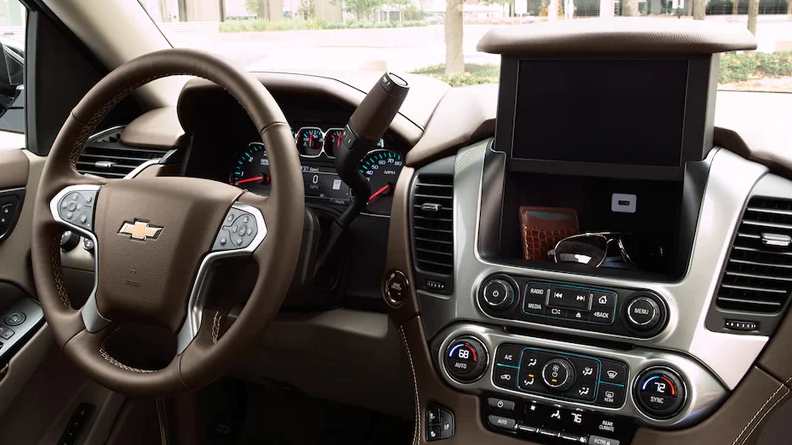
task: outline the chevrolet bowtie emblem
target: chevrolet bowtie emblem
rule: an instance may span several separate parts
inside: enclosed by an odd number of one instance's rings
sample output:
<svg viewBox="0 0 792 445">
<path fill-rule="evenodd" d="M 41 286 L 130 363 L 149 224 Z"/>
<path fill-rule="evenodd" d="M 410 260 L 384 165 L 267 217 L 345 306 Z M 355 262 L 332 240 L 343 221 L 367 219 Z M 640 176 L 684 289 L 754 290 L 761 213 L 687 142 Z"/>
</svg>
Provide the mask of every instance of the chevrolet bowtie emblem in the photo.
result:
<svg viewBox="0 0 792 445">
<path fill-rule="evenodd" d="M 158 227 L 152 226 L 147 222 L 135 220 L 133 224 L 125 221 L 118 233 L 124 235 L 129 235 L 130 239 L 134 239 L 144 241 L 150 238 L 153 239 L 157 239 L 162 230 L 162 227 Z"/>
</svg>

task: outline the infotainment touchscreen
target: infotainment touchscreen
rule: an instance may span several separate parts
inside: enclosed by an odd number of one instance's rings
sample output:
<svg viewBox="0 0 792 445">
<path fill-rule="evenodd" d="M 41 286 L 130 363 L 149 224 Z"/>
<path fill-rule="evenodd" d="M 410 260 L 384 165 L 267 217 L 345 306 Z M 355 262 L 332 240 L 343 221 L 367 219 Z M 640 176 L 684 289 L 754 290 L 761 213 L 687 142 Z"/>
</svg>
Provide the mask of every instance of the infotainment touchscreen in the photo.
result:
<svg viewBox="0 0 792 445">
<path fill-rule="evenodd" d="M 539 59 L 519 61 L 513 127 L 512 158 L 516 159 L 678 167 L 681 163 L 685 117 L 685 104 L 688 81 L 688 60 L 553 60 Z"/>
</svg>

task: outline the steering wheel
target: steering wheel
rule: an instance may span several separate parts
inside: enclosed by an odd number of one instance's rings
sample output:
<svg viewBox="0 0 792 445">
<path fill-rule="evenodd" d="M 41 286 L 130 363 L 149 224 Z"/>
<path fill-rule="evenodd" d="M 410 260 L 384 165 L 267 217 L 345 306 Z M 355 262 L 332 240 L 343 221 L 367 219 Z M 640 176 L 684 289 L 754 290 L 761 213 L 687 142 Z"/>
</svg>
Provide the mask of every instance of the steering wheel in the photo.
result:
<svg viewBox="0 0 792 445">
<path fill-rule="evenodd" d="M 267 89 L 246 71 L 223 58 L 198 50 L 172 49 L 146 54 L 117 68 L 95 85 L 72 111 L 57 136 L 44 167 L 35 202 L 32 247 L 32 265 L 38 295 L 48 323 L 65 355 L 95 381 L 117 392 L 136 397 L 166 397 L 201 388 L 226 373 L 251 346 L 275 316 L 287 292 L 298 260 L 304 216 L 304 193 L 299 161 L 288 122 Z M 182 177 L 165 177 L 111 180 L 81 175 L 76 171 L 77 160 L 86 140 L 110 109 L 137 88 L 153 80 L 174 75 L 190 75 L 205 78 L 221 86 L 239 102 L 255 125 L 267 150 L 272 177 L 271 194 L 264 198 L 216 181 Z M 259 268 L 256 282 L 243 311 L 222 337 L 218 337 L 218 317 L 204 314 L 205 284 L 208 268 L 217 258 L 251 256 Z M 137 369 L 117 361 L 105 350 L 104 343 L 113 330 L 129 321 L 162 327 L 176 336 L 177 349 L 169 364 L 160 370 Z M 59 238 L 65 227 L 94 240 L 96 261 L 94 290 L 82 308 L 74 308 L 64 286 L 60 261 Z"/>
</svg>

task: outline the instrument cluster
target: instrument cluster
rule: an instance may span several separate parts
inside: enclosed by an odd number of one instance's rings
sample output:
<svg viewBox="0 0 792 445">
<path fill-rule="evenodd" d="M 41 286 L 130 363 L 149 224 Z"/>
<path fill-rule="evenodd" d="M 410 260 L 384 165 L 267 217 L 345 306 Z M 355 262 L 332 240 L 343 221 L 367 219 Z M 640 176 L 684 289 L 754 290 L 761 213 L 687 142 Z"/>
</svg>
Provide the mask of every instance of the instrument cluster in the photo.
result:
<svg viewBox="0 0 792 445">
<path fill-rule="evenodd" d="M 310 202 L 324 203 L 342 206 L 348 205 L 352 197 L 350 189 L 339 177 L 334 166 L 335 150 L 340 146 L 343 128 L 329 128 L 325 130 L 311 126 L 291 130 L 295 140 L 295 146 L 300 156 L 306 199 Z M 390 214 L 394 186 L 404 164 L 402 155 L 386 147 L 384 139 L 380 139 L 376 148 L 368 153 L 362 160 L 359 166 L 360 171 L 370 183 L 371 194 L 368 201 L 366 213 L 385 215 Z M 260 194 L 269 195 L 272 179 L 266 149 L 261 142 L 250 142 L 235 153 L 229 172 L 229 184 Z"/>
</svg>

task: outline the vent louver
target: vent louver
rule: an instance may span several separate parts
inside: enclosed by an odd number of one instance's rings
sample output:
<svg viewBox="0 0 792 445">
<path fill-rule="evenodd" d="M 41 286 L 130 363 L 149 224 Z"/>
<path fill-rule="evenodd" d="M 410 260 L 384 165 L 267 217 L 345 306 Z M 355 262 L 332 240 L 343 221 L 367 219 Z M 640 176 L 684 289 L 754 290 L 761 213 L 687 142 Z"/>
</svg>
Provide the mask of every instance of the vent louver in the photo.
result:
<svg viewBox="0 0 792 445">
<path fill-rule="evenodd" d="M 416 178 L 413 196 L 413 238 L 416 260 L 416 268 L 423 272 L 449 276 L 453 273 L 453 249 L 453 176 L 423 174 Z"/>
<path fill-rule="evenodd" d="M 776 313 L 784 309 L 792 289 L 792 201 L 763 198 L 752 198 L 747 206 L 728 260 L 727 267 L 718 290 L 716 304 L 721 309 L 736 311 L 769 314 Z"/>
<path fill-rule="evenodd" d="M 119 127 L 99 133 L 89 139 L 78 159 L 77 169 L 80 173 L 112 179 L 122 178 L 147 161 L 160 158 L 166 154 L 168 150 L 134 148 L 123 144 L 120 139 L 120 135 L 123 128 Z"/>
</svg>

